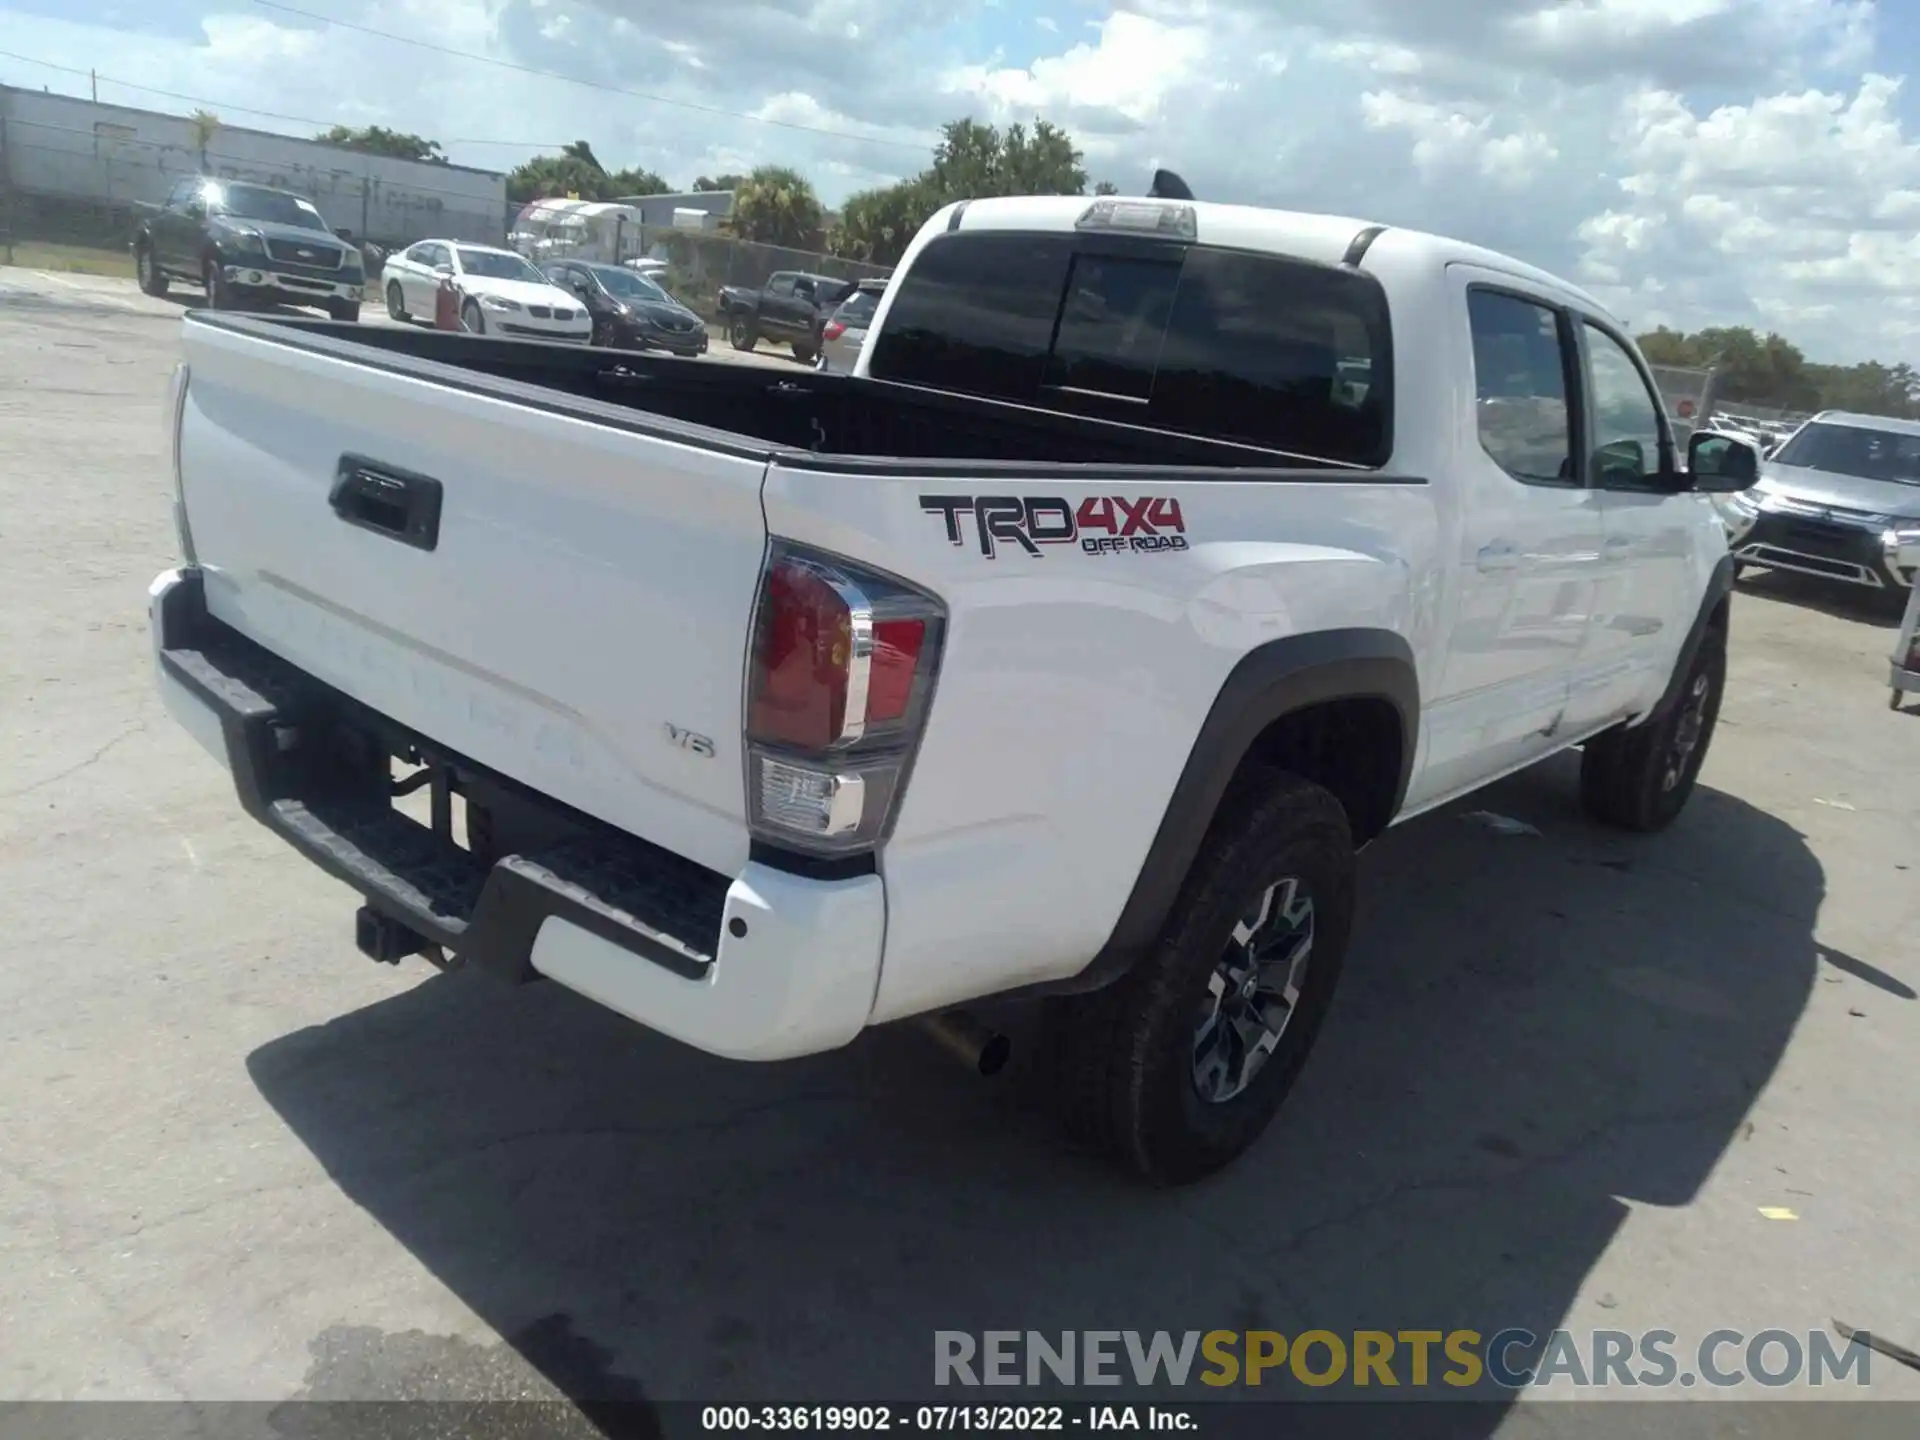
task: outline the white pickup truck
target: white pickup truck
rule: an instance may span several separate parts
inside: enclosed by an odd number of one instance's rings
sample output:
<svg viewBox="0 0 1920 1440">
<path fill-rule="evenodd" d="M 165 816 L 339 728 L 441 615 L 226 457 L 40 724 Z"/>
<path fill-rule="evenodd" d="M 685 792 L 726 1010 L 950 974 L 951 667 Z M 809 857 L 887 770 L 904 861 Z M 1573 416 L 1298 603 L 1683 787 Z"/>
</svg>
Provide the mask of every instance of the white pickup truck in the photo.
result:
<svg viewBox="0 0 1920 1440">
<path fill-rule="evenodd" d="M 171 420 L 182 564 L 153 582 L 150 609 L 160 685 L 170 710 L 232 774 L 241 806 L 362 896 L 359 943 L 380 960 L 421 953 L 522 979 L 546 976 L 654 1029 L 721 1056 L 766 1060 L 842 1047 L 868 1027 L 1014 994 L 1052 997 L 1064 1108 L 1080 1130 L 1144 1176 L 1177 1183 L 1219 1168 L 1255 1141 L 1296 1077 L 1331 997 L 1353 920 L 1355 851 L 1391 826 L 1557 751 L 1582 746 L 1581 795 L 1600 821 L 1650 832 L 1673 820 L 1693 787 L 1721 703 L 1731 562 L 1709 494 L 1751 484 L 1758 457 L 1735 437 L 1697 436 L 1683 465 L 1644 360 L 1599 303 L 1546 273 L 1470 245 L 1347 219 L 1160 199 L 1006 198 L 954 205 L 935 216 L 905 254 L 853 376 L 716 364 L 444 333 L 190 313 Z M 395 794 L 425 788 L 430 818 L 411 818 Z"/>
</svg>

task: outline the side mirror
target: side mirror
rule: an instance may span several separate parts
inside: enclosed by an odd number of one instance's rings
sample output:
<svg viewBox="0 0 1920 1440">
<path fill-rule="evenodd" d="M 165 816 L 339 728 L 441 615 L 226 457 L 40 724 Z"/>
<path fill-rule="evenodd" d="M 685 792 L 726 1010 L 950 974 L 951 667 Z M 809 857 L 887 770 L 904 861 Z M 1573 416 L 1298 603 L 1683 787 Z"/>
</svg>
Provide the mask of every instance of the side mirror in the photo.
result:
<svg viewBox="0 0 1920 1440">
<path fill-rule="evenodd" d="M 339 239 L 349 244 L 355 243 L 355 236 L 352 230 L 345 228 L 338 228 L 334 232 Z"/>
<path fill-rule="evenodd" d="M 433 267 L 433 273 L 437 276 L 450 278 L 454 273 L 452 266 L 448 264 L 441 264 Z"/>
<path fill-rule="evenodd" d="M 1731 493 L 1746 490 L 1759 479 L 1760 456 L 1756 447 L 1743 438 L 1722 433 L 1696 432 L 1688 440 L 1687 461 L 1692 490 L 1705 493 Z"/>
</svg>

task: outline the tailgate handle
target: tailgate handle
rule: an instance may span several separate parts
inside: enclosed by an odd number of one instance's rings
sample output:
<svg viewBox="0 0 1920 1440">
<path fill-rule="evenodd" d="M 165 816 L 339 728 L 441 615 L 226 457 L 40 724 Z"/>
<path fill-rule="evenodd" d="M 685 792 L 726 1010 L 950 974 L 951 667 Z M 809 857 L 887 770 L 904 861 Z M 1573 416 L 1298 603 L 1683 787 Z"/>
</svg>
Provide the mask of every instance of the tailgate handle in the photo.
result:
<svg viewBox="0 0 1920 1440">
<path fill-rule="evenodd" d="M 342 521 L 429 552 L 437 547 L 443 485 L 435 479 L 348 454 L 341 459 L 329 499 L 332 510 Z"/>
</svg>

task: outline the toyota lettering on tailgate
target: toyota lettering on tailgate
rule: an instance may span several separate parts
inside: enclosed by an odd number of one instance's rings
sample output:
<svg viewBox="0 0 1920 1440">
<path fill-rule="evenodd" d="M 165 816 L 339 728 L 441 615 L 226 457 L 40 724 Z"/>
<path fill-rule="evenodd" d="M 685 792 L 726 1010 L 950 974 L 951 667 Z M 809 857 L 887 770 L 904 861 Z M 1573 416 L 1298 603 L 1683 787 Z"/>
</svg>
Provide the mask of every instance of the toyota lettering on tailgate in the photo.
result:
<svg viewBox="0 0 1920 1440">
<path fill-rule="evenodd" d="M 1001 545 L 1014 545 L 1033 557 L 1042 555 L 1042 546 L 1075 544 L 1087 555 L 1183 551 L 1189 548 L 1179 500 L 1169 497 L 1090 496 L 1077 503 L 1061 497 L 923 495 L 918 498 L 923 511 L 942 517 L 947 540 L 956 547 L 975 540 L 983 557 L 995 558 Z"/>
</svg>

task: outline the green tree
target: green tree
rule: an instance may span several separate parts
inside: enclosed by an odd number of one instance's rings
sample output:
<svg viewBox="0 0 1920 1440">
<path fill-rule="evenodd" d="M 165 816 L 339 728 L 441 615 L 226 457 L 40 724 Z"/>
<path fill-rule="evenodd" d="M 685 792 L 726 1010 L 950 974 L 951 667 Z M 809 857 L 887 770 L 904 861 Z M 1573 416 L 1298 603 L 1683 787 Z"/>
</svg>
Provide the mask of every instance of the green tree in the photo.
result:
<svg viewBox="0 0 1920 1440">
<path fill-rule="evenodd" d="M 1103 180 L 1094 185 L 1093 194 L 1097 196 L 1114 196 L 1119 193 L 1117 185 L 1110 181 Z"/>
<path fill-rule="evenodd" d="M 1004 132 L 967 117 L 946 124 L 929 168 L 895 185 L 859 193 L 847 200 L 832 240 L 833 253 L 875 264 L 894 265 L 921 226 L 942 207 L 955 200 L 1019 194 L 1085 194 L 1087 181 L 1081 153 L 1064 132 L 1041 120 L 1030 130 L 1017 122 Z M 1117 193 L 1110 184 L 1099 193 Z"/>
<path fill-rule="evenodd" d="M 696 192 L 713 192 L 737 190 L 747 178 L 741 174 L 725 173 L 716 177 L 700 176 L 693 183 L 692 189 Z"/>
<path fill-rule="evenodd" d="M 928 175 L 936 187 L 951 199 L 1027 194 L 1080 195 L 1086 192 L 1087 175 L 1082 165 L 1082 155 L 1065 133 L 1044 120 L 1036 120 L 1031 131 L 1018 122 L 1003 132 L 967 117 L 945 125 Z"/>
<path fill-rule="evenodd" d="M 1774 332 L 1762 336 L 1748 327 L 1710 327 L 1690 334 L 1663 327 L 1637 338 L 1649 363 L 1714 369 L 1716 373 L 1716 396 L 1727 401 L 1794 410 L 1843 409 L 1902 418 L 1920 418 L 1920 374 L 1908 365 L 1866 361 L 1848 367 L 1810 363 L 1796 345 Z"/>
<path fill-rule="evenodd" d="M 661 175 L 643 167 L 635 167 L 613 172 L 606 177 L 605 198 L 654 195 L 671 193 L 673 188 Z"/>
<path fill-rule="evenodd" d="M 352 127 L 337 125 L 315 136 L 318 141 L 363 153 L 437 164 L 449 163 L 439 143 L 414 134 L 396 131 L 380 126 Z"/>
<path fill-rule="evenodd" d="M 737 186 L 733 211 L 727 222 L 733 233 L 752 241 L 801 249 L 815 248 L 820 244 L 825 212 L 810 183 L 796 171 L 786 166 L 768 165 L 757 167 Z"/>
<path fill-rule="evenodd" d="M 872 264 L 891 265 L 897 262 L 905 248 L 924 223 L 944 203 L 939 194 L 923 176 L 899 184 L 858 192 L 842 205 L 840 222 L 829 238 L 831 252 L 841 257 Z"/>
</svg>

